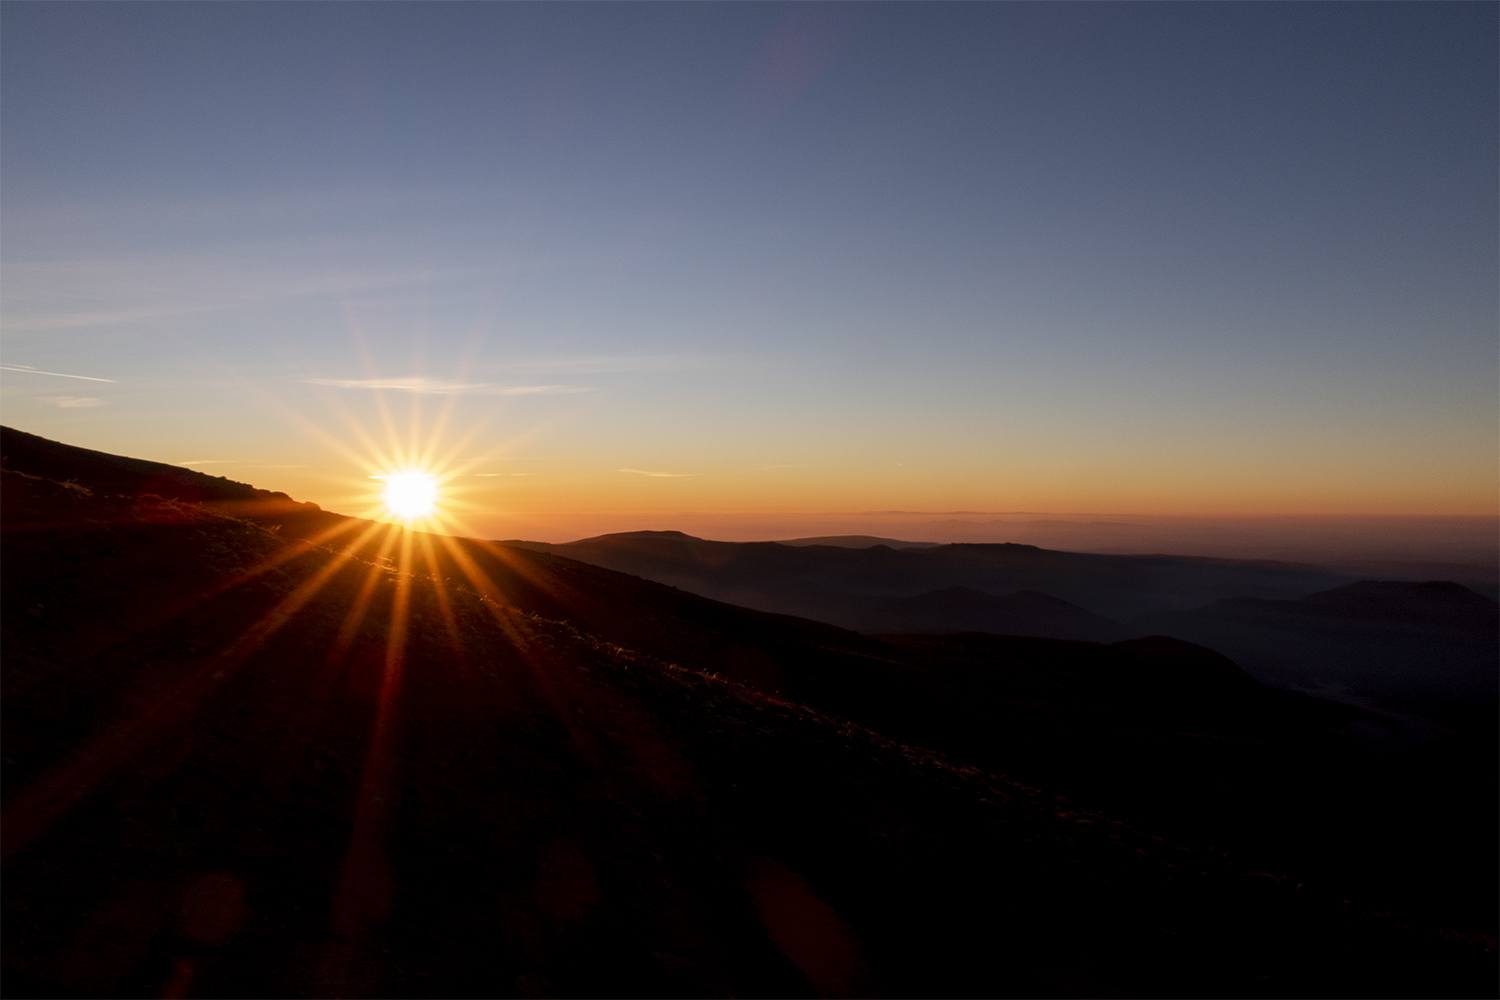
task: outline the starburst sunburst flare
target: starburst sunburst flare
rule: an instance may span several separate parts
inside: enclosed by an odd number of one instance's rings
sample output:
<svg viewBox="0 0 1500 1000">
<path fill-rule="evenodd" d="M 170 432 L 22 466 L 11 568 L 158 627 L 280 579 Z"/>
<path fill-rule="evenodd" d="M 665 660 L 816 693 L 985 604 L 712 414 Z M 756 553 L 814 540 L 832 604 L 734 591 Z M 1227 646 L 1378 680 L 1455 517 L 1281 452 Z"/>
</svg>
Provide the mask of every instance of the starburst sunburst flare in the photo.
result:
<svg viewBox="0 0 1500 1000">
<path fill-rule="evenodd" d="M 438 479 L 431 473 L 420 470 L 402 470 L 377 476 L 384 481 L 382 500 L 388 512 L 407 522 L 435 516 L 439 492 Z"/>
<path fill-rule="evenodd" d="M 1500 760 L 1500 412 L 1494 333 L 1500 326 L 1500 3 L 88 3 L 0 2 L 0 997 L 231 997 L 1500 996 Z"/>
</svg>

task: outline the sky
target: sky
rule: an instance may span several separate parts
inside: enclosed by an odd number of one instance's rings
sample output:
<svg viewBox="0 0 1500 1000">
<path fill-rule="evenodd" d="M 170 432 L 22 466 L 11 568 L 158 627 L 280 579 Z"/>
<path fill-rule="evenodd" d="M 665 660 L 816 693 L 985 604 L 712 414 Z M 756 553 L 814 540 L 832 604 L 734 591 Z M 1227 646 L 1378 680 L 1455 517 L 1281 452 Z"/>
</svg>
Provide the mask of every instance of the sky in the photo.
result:
<svg viewBox="0 0 1500 1000">
<path fill-rule="evenodd" d="M 713 523 L 722 537 L 774 536 L 811 521 L 835 529 L 869 511 L 1103 513 L 1172 517 L 1500 515 L 1497 7 L 1492 4 L 461 4 L 9 3 L 0 8 L 0 418 L 8 425 L 87 447 L 189 465 L 344 510 L 413 442 L 430 446 L 468 530 L 494 537 L 569 538 L 597 530 Z"/>
</svg>

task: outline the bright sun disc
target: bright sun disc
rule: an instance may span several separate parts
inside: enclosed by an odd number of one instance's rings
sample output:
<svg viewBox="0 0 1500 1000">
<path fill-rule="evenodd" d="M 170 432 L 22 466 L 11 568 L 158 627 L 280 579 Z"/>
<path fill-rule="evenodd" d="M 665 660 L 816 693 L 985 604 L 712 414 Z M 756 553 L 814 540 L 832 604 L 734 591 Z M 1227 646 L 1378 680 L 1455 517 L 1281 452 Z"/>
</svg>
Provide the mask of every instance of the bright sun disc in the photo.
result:
<svg viewBox="0 0 1500 1000">
<path fill-rule="evenodd" d="M 432 475 L 418 471 L 404 471 L 387 475 L 385 481 L 384 502 L 390 512 L 400 518 L 408 520 L 427 516 L 433 514 L 438 490 L 436 480 Z"/>
</svg>

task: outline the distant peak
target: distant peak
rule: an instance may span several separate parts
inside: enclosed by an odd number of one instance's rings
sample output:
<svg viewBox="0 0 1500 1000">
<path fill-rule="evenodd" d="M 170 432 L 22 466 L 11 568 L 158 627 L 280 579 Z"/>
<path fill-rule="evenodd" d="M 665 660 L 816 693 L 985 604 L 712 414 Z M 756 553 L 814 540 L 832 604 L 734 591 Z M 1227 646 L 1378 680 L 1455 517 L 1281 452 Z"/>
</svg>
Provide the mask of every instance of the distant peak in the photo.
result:
<svg viewBox="0 0 1500 1000">
<path fill-rule="evenodd" d="M 600 542 L 624 539 L 647 539 L 689 541 L 704 541 L 704 539 L 676 530 L 637 530 L 635 531 L 608 533 L 577 540 L 571 544 L 578 544 L 590 542 Z"/>
<path fill-rule="evenodd" d="M 868 535 L 832 535 L 779 540 L 778 544 L 795 547 L 878 548 L 901 549 L 935 547 L 940 543 L 911 541 Z"/>
<path fill-rule="evenodd" d="M 1305 599 L 1308 603 L 1325 604 L 1368 604 L 1417 600 L 1428 602 L 1437 601 L 1487 605 L 1494 602 L 1469 588 L 1453 581 L 1389 581 L 1363 580 L 1310 595 Z"/>
</svg>

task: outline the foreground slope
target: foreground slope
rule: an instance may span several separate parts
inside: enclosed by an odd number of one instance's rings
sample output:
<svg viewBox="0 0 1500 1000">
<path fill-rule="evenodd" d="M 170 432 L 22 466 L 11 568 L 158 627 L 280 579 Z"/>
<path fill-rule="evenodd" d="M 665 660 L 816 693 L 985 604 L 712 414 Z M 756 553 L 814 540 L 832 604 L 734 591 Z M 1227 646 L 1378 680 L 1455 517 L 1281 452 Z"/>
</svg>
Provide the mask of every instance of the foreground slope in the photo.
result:
<svg viewBox="0 0 1500 1000">
<path fill-rule="evenodd" d="M 1493 990 L 1493 939 L 1453 901 L 1393 898 L 1380 883 L 1348 896 L 1349 874 L 1265 866 L 1206 830 L 1165 838 L 1143 818 L 1089 807 L 1017 776 L 1057 727 L 1092 753 L 1031 770 L 1088 796 L 1089 757 L 1109 741 L 1126 759 L 1190 737 L 1204 754 L 1266 728 L 1297 731 L 1302 751 L 1337 736 L 1345 714 L 1266 693 L 1227 662 L 1182 644 L 1082 645 L 963 636 L 882 641 L 731 607 L 556 557 L 388 531 L 263 496 L 267 511 L 174 499 L 93 470 L 89 456 L 54 445 L 52 459 L 72 466 L 62 480 L 18 467 L 7 431 L 3 480 L 5 987 L 7 994 L 444 995 L 635 993 L 966 993 L 1485 992 Z"/>
</svg>

